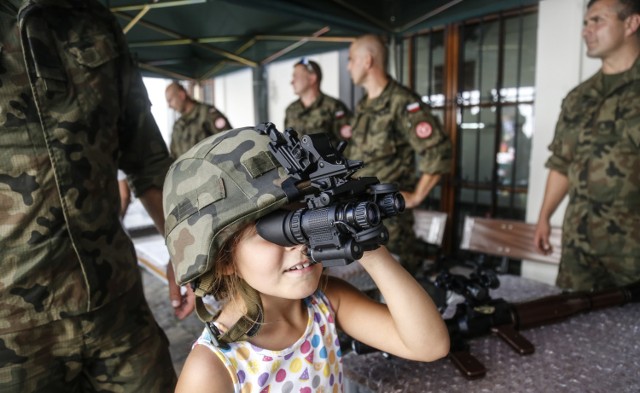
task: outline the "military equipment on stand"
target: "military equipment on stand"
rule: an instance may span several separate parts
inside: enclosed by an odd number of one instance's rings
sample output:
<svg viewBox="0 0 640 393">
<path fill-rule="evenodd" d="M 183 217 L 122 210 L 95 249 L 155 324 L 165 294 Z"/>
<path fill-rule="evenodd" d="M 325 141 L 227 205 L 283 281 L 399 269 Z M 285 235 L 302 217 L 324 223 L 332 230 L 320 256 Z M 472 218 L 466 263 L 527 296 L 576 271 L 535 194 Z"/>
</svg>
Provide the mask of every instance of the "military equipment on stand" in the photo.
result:
<svg viewBox="0 0 640 393">
<path fill-rule="evenodd" d="M 458 293 L 466 299 L 457 305 L 454 316 L 445 320 L 451 339 L 450 359 L 466 378 L 471 379 L 480 378 L 486 374 L 486 368 L 470 353 L 467 339 L 493 333 L 502 339 L 519 354 L 524 355 L 532 354 L 535 350 L 534 345 L 517 331 L 557 322 L 577 314 L 640 301 L 640 282 L 617 288 L 590 292 L 575 292 L 558 294 L 520 303 L 510 303 L 502 299 L 492 299 L 489 294 L 489 289 L 496 289 L 499 285 L 498 277 L 490 270 L 478 268 L 469 277 L 451 274 L 447 271 L 442 272 L 435 280 L 436 286 Z"/>
</svg>

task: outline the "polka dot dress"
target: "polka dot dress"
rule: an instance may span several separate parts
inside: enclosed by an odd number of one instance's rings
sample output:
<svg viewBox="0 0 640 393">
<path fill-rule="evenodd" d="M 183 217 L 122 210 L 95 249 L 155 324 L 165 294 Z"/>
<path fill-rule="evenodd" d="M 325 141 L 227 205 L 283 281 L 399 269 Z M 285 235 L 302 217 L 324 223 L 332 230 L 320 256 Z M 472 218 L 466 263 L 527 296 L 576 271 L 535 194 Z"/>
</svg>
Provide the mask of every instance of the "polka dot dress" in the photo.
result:
<svg viewBox="0 0 640 393">
<path fill-rule="evenodd" d="M 246 340 L 230 344 L 230 349 L 226 350 L 216 347 L 210 342 L 209 330 L 205 329 L 195 345 L 204 345 L 211 349 L 225 364 L 229 370 L 235 386 L 235 392 L 240 393 L 254 392 L 259 393 L 333 393 L 342 392 L 342 359 L 333 311 L 326 296 L 319 290 L 304 300 L 309 311 L 309 318 L 306 330 L 302 337 L 289 348 L 279 351 L 266 350 L 252 345 Z"/>
</svg>

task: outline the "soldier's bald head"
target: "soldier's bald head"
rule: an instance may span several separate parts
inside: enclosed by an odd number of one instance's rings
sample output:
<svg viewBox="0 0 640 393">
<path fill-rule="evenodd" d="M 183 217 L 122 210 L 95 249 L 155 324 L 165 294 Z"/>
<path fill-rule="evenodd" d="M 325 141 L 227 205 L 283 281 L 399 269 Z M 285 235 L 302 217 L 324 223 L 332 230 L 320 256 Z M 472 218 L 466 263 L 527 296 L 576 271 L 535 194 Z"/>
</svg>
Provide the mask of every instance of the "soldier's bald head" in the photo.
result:
<svg viewBox="0 0 640 393">
<path fill-rule="evenodd" d="M 165 92 L 175 93 L 181 91 L 186 93 L 186 89 L 179 83 L 174 81 L 175 82 L 172 82 L 166 87 Z"/>
<path fill-rule="evenodd" d="M 177 82 L 172 82 L 166 87 L 165 92 L 165 97 L 170 108 L 182 114 L 184 114 L 189 108 L 189 102 L 191 102 L 191 99 L 185 88 Z"/>
<path fill-rule="evenodd" d="M 373 34 L 367 34 L 357 38 L 352 44 L 355 51 L 370 55 L 374 66 L 386 71 L 387 61 L 387 48 L 381 37 Z"/>
<path fill-rule="evenodd" d="M 618 10 L 618 16 L 620 20 L 624 20 L 629 16 L 633 14 L 640 14 L 640 0 L 617 0 Z M 590 0 L 587 5 L 587 8 L 589 8 L 600 0 Z"/>
</svg>

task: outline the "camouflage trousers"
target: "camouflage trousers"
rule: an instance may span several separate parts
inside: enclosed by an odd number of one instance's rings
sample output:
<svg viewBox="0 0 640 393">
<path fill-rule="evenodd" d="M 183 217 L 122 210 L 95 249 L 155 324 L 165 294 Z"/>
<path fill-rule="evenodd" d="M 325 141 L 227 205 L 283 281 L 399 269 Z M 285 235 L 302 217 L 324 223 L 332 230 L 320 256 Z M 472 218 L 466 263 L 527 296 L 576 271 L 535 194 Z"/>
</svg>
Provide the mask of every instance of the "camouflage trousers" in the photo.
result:
<svg viewBox="0 0 640 393">
<path fill-rule="evenodd" d="M 408 210 L 401 215 L 390 218 L 384 220 L 384 224 L 389 232 L 389 241 L 386 245 L 390 252 L 398 256 L 401 264 L 408 272 L 415 276 L 421 266 L 422 260 L 417 253 L 416 246 L 417 239 L 413 230 L 414 220 L 412 211 Z"/>
<path fill-rule="evenodd" d="M 155 321 L 145 300 L 141 285 L 137 285 L 117 300 L 97 310 L 78 316 L 66 318 L 26 330 L 0 335 L 0 391 L 4 393 L 47 392 L 53 393 L 90 392 L 116 392 L 120 393 L 137 392 L 173 392 L 177 380 L 168 349 L 168 340 Z"/>
<path fill-rule="evenodd" d="M 586 290 L 599 290 L 626 285 L 640 280 L 640 258 L 631 256 L 627 257 L 615 256 L 610 257 L 606 256 L 596 256 L 588 254 L 578 248 L 563 247 L 558 276 L 556 280 L 556 285 L 562 288 L 579 291 Z"/>
</svg>

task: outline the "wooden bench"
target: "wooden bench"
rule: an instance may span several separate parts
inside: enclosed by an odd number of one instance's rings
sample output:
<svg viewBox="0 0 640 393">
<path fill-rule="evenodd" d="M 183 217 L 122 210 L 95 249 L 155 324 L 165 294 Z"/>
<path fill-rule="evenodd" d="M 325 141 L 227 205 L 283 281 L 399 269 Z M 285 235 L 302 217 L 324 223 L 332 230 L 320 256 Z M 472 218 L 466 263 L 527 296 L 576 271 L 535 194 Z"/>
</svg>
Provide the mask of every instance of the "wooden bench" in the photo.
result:
<svg viewBox="0 0 640 393">
<path fill-rule="evenodd" d="M 516 220 L 492 219 L 477 217 L 465 217 L 463 233 L 460 249 L 489 255 L 502 257 L 502 268 L 504 272 L 509 259 L 529 260 L 559 265 L 561 250 L 561 227 L 552 227 L 549 241 L 553 249 L 551 253 L 546 255 L 541 253 L 535 248 L 533 240 L 535 231 L 535 225 Z"/>
<path fill-rule="evenodd" d="M 417 237 L 427 243 L 438 247 L 442 246 L 447 220 L 447 213 L 435 211 L 431 211 L 422 209 L 413 209 L 415 223 L 414 224 L 414 231 Z"/>
</svg>

